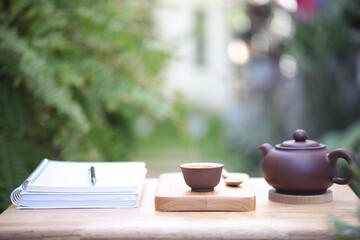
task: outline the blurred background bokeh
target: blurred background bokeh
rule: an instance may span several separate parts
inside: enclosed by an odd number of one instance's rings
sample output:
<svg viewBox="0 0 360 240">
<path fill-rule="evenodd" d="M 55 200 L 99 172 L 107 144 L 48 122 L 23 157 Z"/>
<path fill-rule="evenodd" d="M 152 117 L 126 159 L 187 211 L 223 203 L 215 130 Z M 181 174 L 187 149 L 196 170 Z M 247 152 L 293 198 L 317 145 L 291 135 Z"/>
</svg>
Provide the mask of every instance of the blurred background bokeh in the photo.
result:
<svg viewBox="0 0 360 240">
<path fill-rule="evenodd" d="M 182 0 L 125 0 L 121 1 L 69 0 L 2 0 L 0 4 L 0 210 L 5 209 L 10 204 L 9 197 L 11 191 L 22 183 L 43 158 L 71 161 L 145 161 L 149 170 L 148 177 L 156 177 L 161 173 L 178 171 L 181 163 L 199 161 L 223 162 L 228 171 L 245 172 L 254 177 L 261 176 L 262 156 L 257 147 L 265 142 L 276 144 L 291 138 L 294 131 L 299 128 L 306 129 L 310 138 L 326 144 L 329 149 L 342 148 L 352 151 L 359 161 L 360 153 L 360 1 L 302 0 Z M 344 163 L 340 161 L 343 176 L 349 171 Z"/>
</svg>

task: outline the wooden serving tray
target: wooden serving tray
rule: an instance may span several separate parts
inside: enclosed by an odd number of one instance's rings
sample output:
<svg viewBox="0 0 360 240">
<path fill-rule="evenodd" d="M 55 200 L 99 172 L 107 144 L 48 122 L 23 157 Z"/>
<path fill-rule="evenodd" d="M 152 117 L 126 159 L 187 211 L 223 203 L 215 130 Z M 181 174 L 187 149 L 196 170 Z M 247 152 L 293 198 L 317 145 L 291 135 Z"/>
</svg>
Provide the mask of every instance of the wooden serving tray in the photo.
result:
<svg viewBox="0 0 360 240">
<path fill-rule="evenodd" d="M 186 184 L 181 173 L 167 173 L 159 176 L 158 184 L 155 196 L 155 209 L 158 211 L 238 211 L 238 212 L 255 210 L 256 206 L 256 197 L 250 182 L 249 175 L 242 173 L 231 173 L 232 176 L 243 179 L 243 183 L 237 187 L 232 187 L 226 186 L 226 185 L 222 178 L 219 184 L 213 192 L 193 192 Z"/>
</svg>

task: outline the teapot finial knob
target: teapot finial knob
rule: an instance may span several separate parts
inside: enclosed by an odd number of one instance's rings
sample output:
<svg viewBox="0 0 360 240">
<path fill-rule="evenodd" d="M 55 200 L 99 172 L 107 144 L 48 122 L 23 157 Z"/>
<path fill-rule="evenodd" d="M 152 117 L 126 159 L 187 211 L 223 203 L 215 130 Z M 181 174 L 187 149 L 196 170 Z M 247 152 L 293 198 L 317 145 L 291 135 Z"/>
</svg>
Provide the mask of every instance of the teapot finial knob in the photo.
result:
<svg viewBox="0 0 360 240">
<path fill-rule="evenodd" d="M 298 129 L 294 132 L 293 137 L 296 142 L 304 142 L 307 138 L 307 132 L 304 130 L 302 129 Z"/>
</svg>

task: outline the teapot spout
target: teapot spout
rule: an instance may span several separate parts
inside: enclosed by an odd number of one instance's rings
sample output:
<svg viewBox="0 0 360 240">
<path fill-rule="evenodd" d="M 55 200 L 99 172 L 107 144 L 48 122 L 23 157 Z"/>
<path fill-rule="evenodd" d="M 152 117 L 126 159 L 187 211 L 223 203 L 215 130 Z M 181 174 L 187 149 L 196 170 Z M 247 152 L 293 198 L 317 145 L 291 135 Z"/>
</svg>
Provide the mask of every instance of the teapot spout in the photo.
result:
<svg viewBox="0 0 360 240">
<path fill-rule="evenodd" d="M 264 157 L 269 153 L 269 151 L 273 149 L 274 148 L 271 144 L 267 143 L 262 144 L 259 148 L 259 150 L 263 153 Z"/>
</svg>

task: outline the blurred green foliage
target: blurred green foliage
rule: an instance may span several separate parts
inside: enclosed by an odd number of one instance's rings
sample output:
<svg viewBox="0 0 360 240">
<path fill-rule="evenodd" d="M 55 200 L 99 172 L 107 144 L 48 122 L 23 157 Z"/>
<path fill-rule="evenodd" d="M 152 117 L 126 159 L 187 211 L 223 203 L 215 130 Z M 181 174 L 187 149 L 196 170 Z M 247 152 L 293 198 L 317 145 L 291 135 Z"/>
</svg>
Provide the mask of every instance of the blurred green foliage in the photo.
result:
<svg viewBox="0 0 360 240">
<path fill-rule="evenodd" d="M 215 116 L 198 111 L 199 112 L 195 112 L 205 118 L 208 126 L 204 134 L 200 136 L 196 136 L 190 131 L 187 120 L 182 122 L 183 129 L 179 132 L 178 126 L 172 122 L 168 121 L 158 122 L 151 134 L 138 138 L 137 144 L 134 152 L 135 158 L 151 162 L 152 168 L 149 170 L 154 177 L 159 177 L 153 173 L 160 174 L 166 171 L 179 171 L 178 164 L 189 162 L 222 162 L 229 171 L 238 172 L 249 170 L 246 159 L 240 159 L 233 151 L 230 147 L 226 134 L 224 123 L 222 120 Z"/>
<path fill-rule="evenodd" d="M 360 85 L 357 74 L 359 73 L 358 64 L 360 45 L 360 14 L 358 10 L 360 7 L 360 1 L 356 0 L 349 1 L 328 1 L 327 6 L 323 11 L 319 12 L 311 19 L 307 21 L 296 20 L 296 32 L 294 37 L 286 47 L 297 58 L 299 67 L 301 71 L 303 81 L 305 101 L 305 109 L 304 120 L 307 131 L 316 138 L 331 130 L 344 130 L 354 122 L 360 119 Z"/>
<path fill-rule="evenodd" d="M 153 11 L 156 6 L 156 1 L 125 0 L 121 1 L 71 0 L 38 0 L 34 1 L 16 0 L 1 0 L 0 5 L 0 211 L 8 206 L 10 192 L 22 182 L 44 157 L 77 161 L 126 161 L 132 140 L 131 124 L 133 119 L 141 113 L 150 115 L 155 118 L 161 118 L 171 115 L 171 110 L 159 93 L 161 82 L 159 75 L 169 57 L 166 51 L 157 43 L 154 32 Z"/>
</svg>

